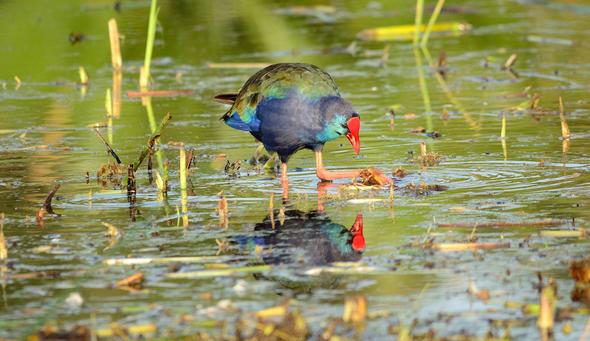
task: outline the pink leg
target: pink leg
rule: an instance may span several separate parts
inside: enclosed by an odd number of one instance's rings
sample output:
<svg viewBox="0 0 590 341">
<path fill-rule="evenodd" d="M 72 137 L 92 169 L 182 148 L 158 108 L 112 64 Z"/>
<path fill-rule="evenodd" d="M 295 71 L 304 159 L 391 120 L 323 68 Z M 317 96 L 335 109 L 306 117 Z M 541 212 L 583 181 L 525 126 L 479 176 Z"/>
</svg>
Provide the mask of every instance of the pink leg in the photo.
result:
<svg viewBox="0 0 590 341">
<path fill-rule="evenodd" d="M 320 151 L 315 151 L 316 165 L 316 173 L 319 179 L 323 181 L 331 181 L 337 179 L 348 178 L 350 179 L 355 178 L 360 175 L 360 170 L 340 171 L 329 171 L 323 167 L 322 152 Z"/>
<path fill-rule="evenodd" d="M 289 187 L 288 182 L 288 178 L 287 169 L 288 171 L 287 163 L 282 162 L 281 165 L 281 182 L 283 190 L 283 194 L 282 197 L 283 201 L 287 201 L 288 199 Z"/>
</svg>

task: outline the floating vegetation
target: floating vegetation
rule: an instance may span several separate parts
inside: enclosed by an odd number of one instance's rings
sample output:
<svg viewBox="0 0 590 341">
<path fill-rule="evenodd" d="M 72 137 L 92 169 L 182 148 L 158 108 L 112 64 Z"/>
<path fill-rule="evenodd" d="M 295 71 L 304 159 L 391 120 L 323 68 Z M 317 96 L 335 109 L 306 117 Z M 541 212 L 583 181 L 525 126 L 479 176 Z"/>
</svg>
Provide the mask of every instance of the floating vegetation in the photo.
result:
<svg viewBox="0 0 590 341">
<path fill-rule="evenodd" d="M 412 183 L 409 184 L 400 188 L 401 192 L 406 195 L 421 196 L 431 195 L 434 192 L 444 191 L 449 190 L 447 186 L 435 184 L 431 185 L 423 182 L 418 184 Z"/>
<path fill-rule="evenodd" d="M 404 178 L 408 174 L 407 170 L 401 167 L 397 167 L 393 172 L 393 176 L 399 178 L 399 179 Z"/>
<path fill-rule="evenodd" d="M 423 167 L 430 167 L 438 165 L 442 160 L 443 156 L 435 152 L 426 152 L 426 145 L 423 141 L 420 146 L 420 155 L 416 156 L 412 156 L 409 161 L 413 163 L 417 163 Z"/>
<path fill-rule="evenodd" d="M 117 282 L 116 285 L 118 287 L 126 287 L 136 289 L 141 289 L 144 281 L 144 276 L 143 272 L 138 272 Z"/>
<path fill-rule="evenodd" d="M 586 284 L 590 284 L 590 258 L 587 258 L 579 260 L 575 260 L 571 262 L 569 267 L 570 273 L 572 277 L 577 283 Z"/>
<path fill-rule="evenodd" d="M 360 179 L 360 184 L 367 186 L 382 186 L 391 182 L 391 180 L 380 171 L 378 169 L 370 167 L 372 168 L 362 169 L 359 175 Z"/>
<path fill-rule="evenodd" d="M 239 160 L 233 161 L 227 160 L 225 165 L 224 168 L 224 173 L 230 178 L 236 178 L 240 176 L 241 165 L 241 161 Z"/>
<path fill-rule="evenodd" d="M 442 135 L 442 134 L 437 131 L 428 131 L 424 128 L 422 127 L 418 127 L 420 128 L 415 128 L 410 130 L 411 133 L 416 134 L 424 134 L 424 135 L 433 139 L 437 139 L 443 136 Z"/>
<path fill-rule="evenodd" d="M 109 184 L 117 188 L 120 188 L 122 183 L 123 177 L 127 169 L 124 165 L 116 163 L 110 163 L 110 162 L 100 166 L 96 174 L 97 180 L 104 188 Z"/>
</svg>

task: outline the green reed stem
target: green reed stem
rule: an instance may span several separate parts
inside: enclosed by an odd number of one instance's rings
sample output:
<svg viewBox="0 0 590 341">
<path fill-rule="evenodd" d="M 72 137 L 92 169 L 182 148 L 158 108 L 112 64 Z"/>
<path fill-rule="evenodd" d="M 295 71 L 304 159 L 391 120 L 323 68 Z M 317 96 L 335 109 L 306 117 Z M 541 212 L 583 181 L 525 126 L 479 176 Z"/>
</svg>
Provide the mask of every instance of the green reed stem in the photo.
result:
<svg viewBox="0 0 590 341">
<path fill-rule="evenodd" d="M 150 68 L 152 56 L 155 37 L 157 21 L 157 17 L 159 10 L 157 7 L 157 0 L 152 0 L 151 3 L 149 19 L 147 37 L 145 56 L 144 63 L 144 68 L 143 73 L 141 78 L 140 76 L 140 87 L 147 87 L 150 76 Z"/>
<path fill-rule="evenodd" d="M 415 25 L 414 39 L 413 42 L 416 47 L 418 44 L 423 17 L 424 4 L 424 0 L 417 0 L 416 4 Z"/>
<path fill-rule="evenodd" d="M 425 47 L 427 45 L 431 31 L 438 18 L 443 7 L 445 2 L 445 0 L 438 0 L 433 12 L 429 20 L 428 24 L 422 37 L 421 44 L 422 47 Z"/>
</svg>

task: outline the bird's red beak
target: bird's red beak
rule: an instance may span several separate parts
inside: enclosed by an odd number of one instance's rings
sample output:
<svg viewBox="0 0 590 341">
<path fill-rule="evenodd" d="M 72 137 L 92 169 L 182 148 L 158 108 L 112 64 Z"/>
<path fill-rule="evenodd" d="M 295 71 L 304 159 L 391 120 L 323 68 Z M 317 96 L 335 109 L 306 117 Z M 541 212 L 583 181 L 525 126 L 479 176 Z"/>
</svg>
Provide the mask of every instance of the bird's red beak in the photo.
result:
<svg viewBox="0 0 590 341">
<path fill-rule="evenodd" d="M 365 250 L 365 240 L 363 234 L 363 217 L 362 213 L 359 213 L 356 218 L 354 223 L 349 232 L 353 235 L 352 242 L 352 247 L 354 251 L 361 252 Z"/>
<path fill-rule="evenodd" d="M 360 151 L 360 141 L 359 137 L 360 123 L 360 118 L 356 116 L 355 117 L 351 117 L 347 122 L 347 126 L 349 131 L 346 136 L 350 142 L 353 148 L 356 155 L 358 155 Z"/>
</svg>

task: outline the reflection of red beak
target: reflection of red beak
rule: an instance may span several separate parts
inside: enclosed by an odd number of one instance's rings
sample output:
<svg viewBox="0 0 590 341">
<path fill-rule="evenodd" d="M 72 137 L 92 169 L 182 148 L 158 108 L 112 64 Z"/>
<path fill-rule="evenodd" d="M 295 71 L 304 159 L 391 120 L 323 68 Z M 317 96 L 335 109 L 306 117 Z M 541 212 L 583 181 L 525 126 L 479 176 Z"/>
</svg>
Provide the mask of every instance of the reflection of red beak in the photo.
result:
<svg viewBox="0 0 590 341">
<path fill-rule="evenodd" d="M 359 137 L 360 123 L 360 118 L 357 116 L 353 117 L 351 117 L 347 122 L 347 126 L 349 131 L 346 136 L 350 142 L 354 150 L 356 155 L 358 155 L 360 151 L 360 141 Z"/>
<path fill-rule="evenodd" d="M 365 241 L 363 234 L 363 217 L 362 213 L 359 213 L 356 218 L 354 223 L 349 232 L 353 235 L 352 242 L 352 247 L 354 251 L 361 252 L 366 248 Z"/>
</svg>

